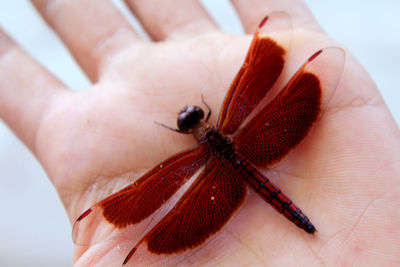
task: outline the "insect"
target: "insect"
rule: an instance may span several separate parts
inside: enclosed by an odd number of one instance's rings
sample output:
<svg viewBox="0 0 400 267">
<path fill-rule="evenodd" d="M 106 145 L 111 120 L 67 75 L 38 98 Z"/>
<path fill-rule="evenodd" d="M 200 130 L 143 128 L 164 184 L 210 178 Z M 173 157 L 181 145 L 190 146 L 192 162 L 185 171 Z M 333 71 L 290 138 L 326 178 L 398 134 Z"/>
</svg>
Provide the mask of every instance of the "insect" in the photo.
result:
<svg viewBox="0 0 400 267">
<path fill-rule="evenodd" d="M 173 156 L 157 165 L 132 184 L 106 198 L 85 211 L 76 221 L 73 228 L 73 238 L 76 244 L 97 242 L 116 232 L 121 233 L 143 221 L 159 209 L 195 174 L 199 174 L 182 196 L 160 221 L 155 224 L 130 251 L 123 262 L 123 266 L 128 263 L 141 245 L 147 244 L 147 250 L 156 254 L 171 254 L 185 251 L 200 245 L 223 228 L 243 203 L 249 187 L 297 226 L 312 235 L 316 229 L 307 216 L 276 186 L 257 169 L 267 168 L 280 161 L 303 140 L 320 116 L 333 92 L 340 78 L 344 60 L 344 51 L 338 48 L 328 48 L 317 51 L 306 61 L 283 88 L 275 93 L 261 108 L 257 107 L 265 97 L 274 92 L 273 88 L 284 67 L 287 51 L 282 44 L 285 40 L 284 35 L 273 38 L 268 33 L 268 27 L 276 27 L 290 32 L 291 19 L 286 13 L 275 13 L 264 18 L 257 28 L 244 63 L 232 83 L 223 102 L 217 124 L 213 125 L 208 121 L 212 112 L 203 100 L 208 109 L 207 115 L 199 106 L 186 107 L 179 113 L 176 132 L 193 135 L 197 141 L 197 145 Z M 91 231 L 104 225 L 104 230 L 100 233 Z M 249 117 L 253 110 L 255 115 Z"/>
</svg>

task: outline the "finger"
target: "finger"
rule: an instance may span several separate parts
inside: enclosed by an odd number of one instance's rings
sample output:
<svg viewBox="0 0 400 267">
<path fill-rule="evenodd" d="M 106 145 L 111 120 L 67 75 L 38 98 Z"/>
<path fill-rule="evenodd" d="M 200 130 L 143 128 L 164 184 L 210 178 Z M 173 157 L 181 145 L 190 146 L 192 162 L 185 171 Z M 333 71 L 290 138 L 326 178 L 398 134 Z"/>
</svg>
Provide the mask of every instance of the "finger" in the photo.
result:
<svg viewBox="0 0 400 267">
<path fill-rule="evenodd" d="M 113 54 L 131 45 L 138 37 L 132 28 L 119 12 L 113 4 L 106 0 L 59 0 L 55 1 L 49 0 L 33 0 L 34 4 L 42 16 L 61 38 L 67 46 L 80 65 L 92 81 L 98 80 L 102 61 L 107 59 Z"/>
<path fill-rule="evenodd" d="M 153 40 L 162 40 L 168 38 L 176 38 L 197 35 L 208 31 L 212 31 L 217 29 L 216 25 L 200 3 L 199 1 L 193 0 L 177 0 L 163 1 L 149 0 L 145 1 L 137 0 L 125 0 L 135 15 L 141 22 L 143 26 Z"/>
<path fill-rule="evenodd" d="M 65 88 L 63 84 L 48 72 L 26 53 L 0 29 L 0 116 L 2 119 L 31 150 L 35 154 L 35 137 L 39 127 L 41 119 L 52 102 L 55 95 Z"/>
<path fill-rule="evenodd" d="M 303 1 L 299 0 L 278 0 L 280 1 L 272 0 L 231 0 L 233 5 L 237 11 L 240 18 L 247 33 L 253 33 L 261 20 L 267 15 L 272 12 L 279 11 L 285 11 L 291 16 L 293 21 L 294 27 L 303 27 L 311 30 L 318 31 L 322 31 L 321 27 L 315 19 L 310 11 Z"/>
</svg>

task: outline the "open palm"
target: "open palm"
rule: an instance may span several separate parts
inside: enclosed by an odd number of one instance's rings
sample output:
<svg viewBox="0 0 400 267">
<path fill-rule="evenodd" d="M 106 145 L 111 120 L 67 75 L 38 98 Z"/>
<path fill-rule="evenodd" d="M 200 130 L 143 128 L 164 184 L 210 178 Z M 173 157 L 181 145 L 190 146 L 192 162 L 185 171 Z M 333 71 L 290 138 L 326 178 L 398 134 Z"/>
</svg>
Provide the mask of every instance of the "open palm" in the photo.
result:
<svg viewBox="0 0 400 267">
<path fill-rule="evenodd" d="M 171 1 L 169 5 L 152 1 L 127 1 L 152 38 L 160 43 L 142 41 L 107 1 L 33 1 L 44 17 L 64 41 L 94 83 L 92 87 L 82 92 L 71 92 L 19 49 L 16 45 L 1 32 L 0 55 L 9 57 L 0 66 L 0 116 L 27 145 L 38 158 L 58 192 L 72 223 L 86 209 L 115 191 L 131 183 L 148 169 L 173 154 L 196 143 L 191 136 L 180 135 L 154 124 L 155 120 L 174 127 L 177 112 L 184 105 L 201 104 L 201 93 L 214 112 L 211 121 L 216 121 L 216 114 L 229 85 L 243 61 L 251 36 L 231 36 L 220 31 L 196 1 Z M 282 163 L 265 173 L 302 208 L 319 230 L 315 235 L 309 235 L 299 230 L 251 191 L 242 209 L 217 236 L 187 257 L 174 261 L 174 265 L 250 266 L 373 265 L 400 264 L 399 196 L 400 192 L 400 134 L 377 89 L 367 73 L 348 53 L 343 77 L 322 118 L 303 144 Z M 277 4 L 267 0 L 254 1 L 250 4 L 243 0 L 235 0 L 234 4 L 247 32 L 251 34 L 260 20 L 266 13 L 283 9 L 293 16 L 294 25 L 291 58 L 283 75 L 288 76 L 317 49 L 334 44 L 319 27 L 302 3 Z M 91 247 L 76 246 L 75 266 L 119 266 L 131 247 L 118 248 L 105 244 L 97 244 Z M 33 82 L 28 86 L 23 83 L 28 74 Z M 154 263 L 158 257 L 150 255 Z M 22 94 L 9 94 L 17 90 Z"/>
</svg>

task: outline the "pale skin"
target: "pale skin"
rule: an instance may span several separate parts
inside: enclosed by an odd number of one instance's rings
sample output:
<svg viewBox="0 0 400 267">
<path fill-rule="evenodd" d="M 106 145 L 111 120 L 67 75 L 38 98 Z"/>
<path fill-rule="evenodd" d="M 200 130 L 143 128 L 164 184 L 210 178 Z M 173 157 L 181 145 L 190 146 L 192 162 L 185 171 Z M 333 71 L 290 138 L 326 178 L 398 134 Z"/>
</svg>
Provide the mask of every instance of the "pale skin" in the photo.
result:
<svg viewBox="0 0 400 267">
<path fill-rule="evenodd" d="M 192 137 L 178 134 L 153 123 L 157 121 L 174 126 L 176 114 L 183 105 L 201 104 L 201 93 L 214 111 L 210 121 L 215 122 L 224 95 L 241 64 L 250 42 L 250 37 L 230 36 L 219 29 L 205 10 L 195 0 L 149 1 L 128 0 L 127 3 L 155 43 L 142 40 L 108 1 L 72 0 L 49 1 L 35 0 L 34 4 L 44 18 L 65 43 L 93 83 L 92 87 L 80 92 L 71 91 L 18 47 L 4 32 L 0 30 L 0 117 L 37 157 L 57 191 L 72 224 L 82 212 L 114 191 L 132 182 L 147 170 L 171 155 L 196 143 Z M 323 116 L 307 139 L 286 160 L 271 171 L 269 177 L 301 207 L 319 230 L 315 235 L 310 235 L 297 228 L 280 215 L 251 191 L 242 208 L 219 234 L 204 245 L 190 258 L 181 259 L 174 265 L 221 266 L 400 266 L 400 154 L 400 131 L 371 78 L 352 56 L 346 51 L 346 62 L 342 78 Z M 292 16 L 293 24 L 292 61 L 288 61 L 287 75 L 315 51 L 332 43 L 301 1 L 232 0 L 247 33 L 251 35 L 262 18 L 271 11 L 284 10 Z M 90 247 L 75 246 L 74 266 L 120 266 L 130 248 L 116 250 L 114 246 L 100 245 Z"/>
</svg>

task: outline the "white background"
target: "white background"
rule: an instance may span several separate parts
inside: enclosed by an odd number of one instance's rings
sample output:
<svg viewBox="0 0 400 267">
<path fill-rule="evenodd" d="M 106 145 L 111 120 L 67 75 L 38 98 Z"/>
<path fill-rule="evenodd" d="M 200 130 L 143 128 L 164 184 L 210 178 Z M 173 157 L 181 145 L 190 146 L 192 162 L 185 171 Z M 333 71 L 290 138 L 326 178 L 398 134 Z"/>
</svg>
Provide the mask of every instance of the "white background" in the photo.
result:
<svg viewBox="0 0 400 267">
<path fill-rule="evenodd" d="M 70 235 L 71 230 L 64 210 L 56 193 L 41 167 L 30 153 L 4 124 L 0 122 L 0 266 L 70 266 L 72 259 L 72 243 Z M 306 0 L 314 14 L 328 33 L 339 41 L 353 53 L 371 74 L 399 125 L 400 119 L 400 108 L 398 102 L 400 98 L 399 82 L 400 70 L 400 0 L 367 1 L 355 0 L 338 0 L 332 1 Z M 28 1 L 22 0 L 0 0 L 0 25 L 26 50 L 70 87 L 79 90 L 88 87 L 89 83 L 54 33 L 50 31 Z M 240 24 L 233 10 L 226 0 L 205 0 L 204 3 L 222 28 L 232 33 L 242 33 Z M 119 7 L 124 7 L 120 1 L 115 1 Z"/>
</svg>

